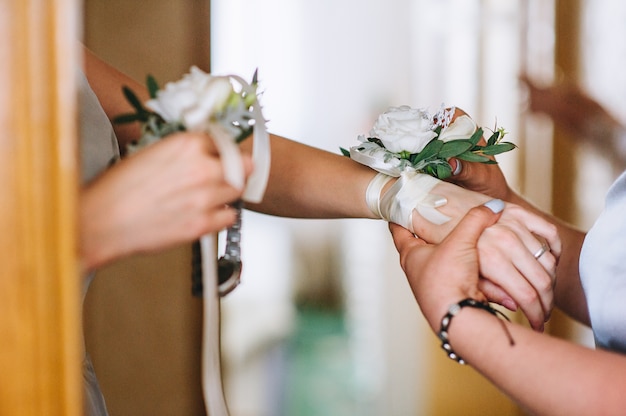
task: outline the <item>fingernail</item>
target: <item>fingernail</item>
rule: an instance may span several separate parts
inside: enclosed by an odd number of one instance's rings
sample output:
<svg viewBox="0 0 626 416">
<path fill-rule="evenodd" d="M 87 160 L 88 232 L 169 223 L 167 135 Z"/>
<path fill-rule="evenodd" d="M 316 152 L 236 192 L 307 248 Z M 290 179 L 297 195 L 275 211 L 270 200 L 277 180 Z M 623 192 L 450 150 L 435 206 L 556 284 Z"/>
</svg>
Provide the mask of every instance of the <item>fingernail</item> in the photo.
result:
<svg viewBox="0 0 626 416">
<path fill-rule="evenodd" d="M 502 302 L 502 306 L 513 312 L 517 311 L 517 304 L 511 299 L 504 299 Z"/>
<path fill-rule="evenodd" d="M 488 201 L 483 205 L 488 208 L 494 213 L 498 213 L 502 211 L 504 209 L 505 205 L 503 201 L 499 199 L 493 199 L 489 201 Z"/>
<path fill-rule="evenodd" d="M 453 159 L 456 164 L 456 165 L 452 173 L 453 176 L 455 176 L 461 173 L 463 167 L 461 161 L 457 159 Z"/>
</svg>

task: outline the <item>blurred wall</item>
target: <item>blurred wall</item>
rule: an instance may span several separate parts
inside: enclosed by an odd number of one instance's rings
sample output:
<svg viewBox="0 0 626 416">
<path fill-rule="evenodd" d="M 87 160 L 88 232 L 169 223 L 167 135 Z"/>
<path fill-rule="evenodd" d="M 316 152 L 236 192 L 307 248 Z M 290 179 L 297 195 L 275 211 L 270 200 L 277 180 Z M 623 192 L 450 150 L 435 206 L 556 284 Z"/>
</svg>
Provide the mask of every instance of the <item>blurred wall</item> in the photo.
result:
<svg viewBox="0 0 626 416">
<path fill-rule="evenodd" d="M 195 415 L 204 414 L 200 381 L 201 301 L 190 295 L 190 247 L 177 247 L 159 255 L 135 257 L 117 263 L 99 272 L 88 293 L 85 305 L 85 321 L 87 349 L 92 358 L 111 415 Z M 152 0 L 142 1 L 113 0 L 86 0 L 84 4 L 84 42 L 92 51 L 141 82 L 149 72 L 161 83 L 177 79 L 193 64 L 208 69 L 209 58 L 208 23 L 208 1 L 187 0 L 183 1 Z"/>
</svg>

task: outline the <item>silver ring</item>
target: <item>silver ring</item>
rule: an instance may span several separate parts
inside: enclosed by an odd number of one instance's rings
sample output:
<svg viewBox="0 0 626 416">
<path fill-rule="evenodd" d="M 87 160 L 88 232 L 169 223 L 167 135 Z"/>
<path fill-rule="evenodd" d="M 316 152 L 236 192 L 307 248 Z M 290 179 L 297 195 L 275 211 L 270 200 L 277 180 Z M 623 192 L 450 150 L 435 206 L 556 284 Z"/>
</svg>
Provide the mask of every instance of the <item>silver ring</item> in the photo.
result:
<svg viewBox="0 0 626 416">
<path fill-rule="evenodd" d="M 549 250 L 549 246 L 545 243 L 542 244 L 542 245 L 533 255 L 535 259 L 538 259 Z"/>
</svg>

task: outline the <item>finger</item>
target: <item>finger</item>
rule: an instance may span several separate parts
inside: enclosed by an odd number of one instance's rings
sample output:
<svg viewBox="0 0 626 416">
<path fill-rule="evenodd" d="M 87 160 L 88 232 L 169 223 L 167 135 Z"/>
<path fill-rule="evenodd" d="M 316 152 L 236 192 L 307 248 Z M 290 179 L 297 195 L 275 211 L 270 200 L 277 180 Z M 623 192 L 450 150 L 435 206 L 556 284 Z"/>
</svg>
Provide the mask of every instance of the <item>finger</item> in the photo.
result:
<svg viewBox="0 0 626 416">
<path fill-rule="evenodd" d="M 537 291 L 511 261 L 507 260 L 503 255 L 494 255 L 488 266 L 481 258 L 481 274 L 499 287 L 510 296 L 522 311 L 528 320 L 532 328 L 542 331 L 546 317 L 543 304 Z"/>
<path fill-rule="evenodd" d="M 504 290 L 499 286 L 487 279 L 481 278 L 478 283 L 478 287 L 481 292 L 485 295 L 490 302 L 493 302 L 498 304 L 513 312 L 517 311 L 518 306 L 514 299 Z"/>
<path fill-rule="evenodd" d="M 555 256 L 550 253 L 550 249 L 548 243 L 543 238 L 532 233 L 522 224 L 517 221 L 509 221 L 505 220 L 504 215 L 500 223 L 513 232 L 514 235 L 510 235 L 511 240 L 509 245 L 518 249 L 519 251 L 513 258 L 518 268 L 539 291 L 553 289 L 556 277 L 556 265 Z M 538 265 L 544 268 L 545 274 Z M 544 302 L 544 306 L 549 306 Z"/>
<path fill-rule="evenodd" d="M 254 168 L 254 164 L 251 156 L 247 154 L 242 153 L 242 161 L 243 163 L 245 176 L 247 177 L 253 172 Z"/>
<path fill-rule="evenodd" d="M 214 209 L 207 213 L 204 217 L 202 224 L 199 228 L 199 232 L 198 237 L 208 233 L 218 232 L 234 224 L 236 220 L 237 216 L 236 210 L 230 207 L 225 206 L 218 209 Z"/>
<path fill-rule="evenodd" d="M 555 269 L 549 265 L 544 266 L 537 261 L 530 250 L 535 250 L 541 243 L 537 240 L 526 229 L 517 229 L 519 224 L 515 222 L 509 222 L 502 226 L 502 221 L 484 232 L 484 237 L 479 242 L 479 255 L 481 259 L 481 274 L 504 289 L 520 305 L 529 305 L 536 302 L 542 311 L 542 319 L 545 320 L 550 314 L 553 306 L 554 296 L 553 292 Z M 526 308 L 536 309 L 536 306 Z M 524 242 L 525 238 L 531 242 Z M 537 315 L 532 319 L 539 319 Z"/>
<path fill-rule="evenodd" d="M 476 246 L 479 238 L 485 229 L 494 224 L 500 217 L 500 213 L 504 207 L 504 203 L 500 200 L 495 199 L 487 202 L 484 205 L 472 208 L 464 217 L 446 239 L 457 244 L 464 244 Z"/>
<path fill-rule="evenodd" d="M 519 256 L 514 257 L 514 265 L 525 278 L 535 291 L 544 311 L 544 321 L 549 320 L 554 303 L 554 287 L 556 279 L 555 261 L 553 255 L 547 254 L 541 259 L 544 264 L 538 262 L 532 254 L 528 253 L 520 253 Z"/>
<path fill-rule="evenodd" d="M 521 223 L 525 225 L 527 229 L 538 236 L 542 237 L 546 241 L 553 256 L 558 259 L 562 251 L 562 244 L 558 232 L 557 227 L 553 224 L 547 221 L 541 217 L 513 204 L 509 204 L 508 210 L 511 214 L 516 216 Z"/>
<path fill-rule="evenodd" d="M 400 253 L 415 245 L 425 245 L 426 242 L 417 237 L 411 232 L 405 228 L 397 224 L 393 223 L 389 223 L 389 229 L 392 235 L 393 240 L 396 248 Z"/>
<path fill-rule="evenodd" d="M 530 248 L 533 257 L 546 271 L 550 275 L 551 281 L 550 283 L 551 289 L 554 289 L 556 282 L 556 268 L 558 260 L 555 255 L 551 252 L 549 244 L 541 237 L 537 236 L 537 240 Z M 537 247 L 538 243 L 539 244 L 538 248 L 534 249 L 533 247 Z"/>
</svg>

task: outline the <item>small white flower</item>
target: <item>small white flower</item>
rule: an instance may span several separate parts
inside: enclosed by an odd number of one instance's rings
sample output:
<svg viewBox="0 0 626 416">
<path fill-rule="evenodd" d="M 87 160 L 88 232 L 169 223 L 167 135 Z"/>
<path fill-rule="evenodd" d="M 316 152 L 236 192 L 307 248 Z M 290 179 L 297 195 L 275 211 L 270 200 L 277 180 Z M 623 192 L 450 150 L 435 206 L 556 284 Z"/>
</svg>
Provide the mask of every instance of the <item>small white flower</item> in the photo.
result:
<svg viewBox="0 0 626 416">
<path fill-rule="evenodd" d="M 192 67 L 191 72 L 178 81 L 167 83 L 164 89 L 158 91 L 156 98 L 148 101 L 145 106 L 160 114 L 168 122 L 175 122 L 183 124 L 188 131 L 204 131 L 212 116 L 223 108 L 233 90 L 231 83 L 227 77 L 216 77 L 206 73 L 196 67 Z"/>
<path fill-rule="evenodd" d="M 442 129 L 438 138 L 440 141 L 447 142 L 453 140 L 464 140 L 468 139 L 473 135 L 477 128 L 476 124 L 468 115 L 463 115 L 458 117 L 450 124 Z"/>
<path fill-rule="evenodd" d="M 370 136 L 377 138 L 381 141 L 387 150 L 396 153 L 407 152 L 412 154 L 420 152 L 432 139 L 436 137 L 436 133 L 432 129 L 433 125 L 431 116 L 424 109 L 414 109 L 408 106 L 402 106 L 400 107 L 392 107 L 380 115 L 370 132 Z"/>
</svg>

